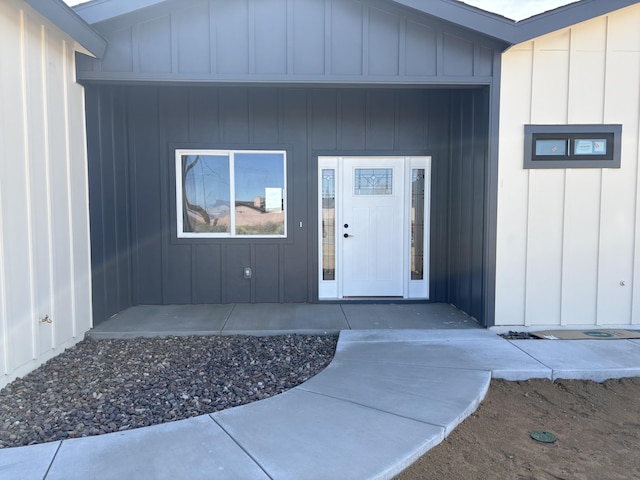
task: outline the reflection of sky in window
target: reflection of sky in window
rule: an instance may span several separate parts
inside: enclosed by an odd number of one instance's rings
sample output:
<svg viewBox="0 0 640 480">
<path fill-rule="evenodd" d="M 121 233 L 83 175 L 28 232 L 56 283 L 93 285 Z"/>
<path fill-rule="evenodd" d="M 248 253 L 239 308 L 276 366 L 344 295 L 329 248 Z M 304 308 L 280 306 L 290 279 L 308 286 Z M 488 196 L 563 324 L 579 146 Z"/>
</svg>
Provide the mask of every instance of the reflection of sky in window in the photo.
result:
<svg viewBox="0 0 640 480">
<path fill-rule="evenodd" d="M 183 169 L 185 169 L 199 157 L 198 161 L 195 165 L 187 174 L 184 187 L 188 202 L 206 209 L 211 215 L 218 216 L 228 213 L 228 208 L 222 208 L 230 204 L 230 184 L 229 157 L 225 155 L 189 155 L 183 157 Z M 284 162 L 282 153 L 235 153 L 235 178 L 236 200 L 251 202 L 257 197 L 265 197 L 265 188 L 279 188 L 284 189 Z"/>
<path fill-rule="evenodd" d="M 279 188 L 284 189 L 284 168 L 283 155 L 279 153 L 235 153 L 235 179 L 236 201 L 253 201 L 256 196 L 265 197 L 265 188 Z"/>
</svg>

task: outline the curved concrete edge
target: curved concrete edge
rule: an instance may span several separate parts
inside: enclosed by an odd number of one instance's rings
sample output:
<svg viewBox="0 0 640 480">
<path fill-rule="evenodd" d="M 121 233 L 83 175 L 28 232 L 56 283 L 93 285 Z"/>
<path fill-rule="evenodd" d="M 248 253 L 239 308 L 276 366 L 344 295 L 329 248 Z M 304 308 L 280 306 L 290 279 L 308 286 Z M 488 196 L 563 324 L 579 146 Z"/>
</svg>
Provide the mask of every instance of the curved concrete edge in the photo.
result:
<svg viewBox="0 0 640 480">
<path fill-rule="evenodd" d="M 346 401 L 380 411 L 412 419 L 444 428 L 446 436 L 460 423 L 475 410 L 488 391 L 492 372 L 480 370 L 453 369 L 415 365 L 382 364 L 336 359 L 325 370 L 297 388 L 306 391 Z"/>
<path fill-rule="evenodd" d="M 439 443 L 480 404 L 488 389 L 491 377 L 512 380 L 574 378 L 602 381 L 606 379 L 640 375 L 640 342 L 631 340 L 599 342 L 591 340 L 550 341 L 506 340 L 486 330 L 394 330 L 370 331 L 342 331 L 335 357 L 327 369 L 303 384 L 276 397 L 213 414 L 156 426 L 91 437 L 17 448 L 0 449 L 0 477 L 30 479 L 115 478 L 119 479 L 208 478 L 215 476 L 226 478 L 324 479 L 329 478 L 391 478 Z"/>
<path fill-rule="evenodd" d="M 272 478 L 282 479 L 373 478 L 391 478 L 403 470 L 424 453 L 438 444 L 461 422 L 476 409 L 488 390 L 491 377 L 490 371 L 439 368 L 357 361 L 343 361 L 339 354 L 327 369 L 295 389 L 271 399 L 216 413 L 211 416 L 262 468 Z"/>
<path fill-rule="evenodd" d="M 409 456 L 413 456 L 438 444 L 444 439 L 444 428 L 391 414 L 350 402 L 298 389 L 293 389 L 277 397 L 216 413 L 212 417 L 261 467 L 273 479 L 344 479 L 387 478 L 400 471 L 398 465 Z"/>
</svg>

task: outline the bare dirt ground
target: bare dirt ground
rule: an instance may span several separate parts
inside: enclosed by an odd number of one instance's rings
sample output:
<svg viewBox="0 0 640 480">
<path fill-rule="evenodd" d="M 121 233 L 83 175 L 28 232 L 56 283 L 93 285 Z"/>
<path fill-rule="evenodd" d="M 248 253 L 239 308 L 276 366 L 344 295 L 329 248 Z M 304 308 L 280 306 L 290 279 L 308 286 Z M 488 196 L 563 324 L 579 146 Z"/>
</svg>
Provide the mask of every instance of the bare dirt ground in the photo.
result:
<svg viewBox="0 0 640 480">
<path fill-rule="evenodd" d="M 640 377 L 619 380 L 609 380 L 603 383 L 560 380 L 554 383 L 546 380 L 519 382 L 493 381 L 485 399 L 477 411 L 454 430 L 444 442 L 430 451 L 396 478 L 400 480 L 431 479 L 445 480 L 450 479 L 576 479 L 640 479 Z M 535 429 L 554 433 L 558 440 L 552 444 L 538 443 L 529 436 Z"/>
</svg>

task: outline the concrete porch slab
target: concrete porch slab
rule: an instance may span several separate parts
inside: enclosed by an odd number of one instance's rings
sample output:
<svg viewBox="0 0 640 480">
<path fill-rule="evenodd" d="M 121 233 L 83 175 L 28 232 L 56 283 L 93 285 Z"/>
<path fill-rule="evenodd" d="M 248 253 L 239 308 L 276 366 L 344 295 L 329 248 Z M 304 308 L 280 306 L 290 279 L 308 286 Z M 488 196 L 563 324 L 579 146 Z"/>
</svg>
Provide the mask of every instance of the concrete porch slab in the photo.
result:
<svg viewBox="0 0 640 480">
<path fill-rule="evenodd" d="M 640 345 L 633 340 L 608 340 L 604 341 L 594 340 L 510 340 L 512 344 L 528 354 L 536 358 L 552 370 L 552 379 L 574 379 L 591 380 L 599 382 L 612 378 L 636 377 L 640 375 Z"/>
<path fill-rule="evenodd" d="M 480 328 L 479 324 L 470 316 L 450 305 L 441 303 L 369 304 L 353 304 L 343 303 L 342 308 L 351 329 L 355 330 L 362 329 L 441 329 Z"/>
<path fill-rule="evenodd" d="M 220 334 L 224 325 L 233 309 L 233 305 L 208 304 L 204 305 L 185 305 L 137 306 L 129 308 L 98 324 L 86 335 L 93 339 L 110 338 L 122 338 L 167 336 L 212 335 Z"/>
<path fill-rule="evenodd" d="M 98 339 L 167 336 L 208 335 L 233 335 L 332 334 L 351 329 L 386 329 L 390 330 L 409 329 L 481 329 L 475 320 L 448 304 L 403 303 L 377 304 L 322 303 L 318 304 L 217 304 L 138 306 L 128 308 L 106 320 L 99 322 L 86 334 L 90 338 Z"/>
<path fill-rule="evenodd" d="M 341 399 L 401 416 L 444 427 L 446 436 L 463 420 L 474 411 L 485 396 L 490 384 L 491 376 L 490 371 L 435 368 L 411 365 L 391 365 L 340 360 L 336 359 L 322 372 L 298 387 L 299 389 Z"/>
<path fill-rule="evenodd" d="M 488 331 L 478 330 L 406 330 L 395 332 L 391 335 L 386 331 L 374 331 L 370 332 L 354 331 L 342 332 L 338 350 L 342 360 L 364 361 L 385 364 L 418 365 L 432 367 L 470 369 L 492 371 L 492 377 L 514 381 L 536 378 L 551 378 L 552 370 L 500 337 Z M 383 349 L 376 346 L 377 343 L 386 343 Z"/>
<path fill-rule="evenodd" d="M 87 479 L 154 480 L 188 478 L 193 479 L 227 478 L 246 479 L 268 479 L 265 473 L 207 415 L 185 420 L 149 427 L 92 437 L 64 441 L 46 478 L 50 480 Z"/>
<path fill-rule="evenodd" d="M 273 398 L 216 413 L 211 415 L 263 469 L 270 477 L 278 480 L 291 479 L 367 479 L 390 478 L 408 466 L 424 452 L 441 442 L 444 436 L 445 429 L 348 402 L 296 389 Z"/>
<path fill-rule="evenodd" d="M 318 334 L 337 333 L 341 330 L 349 328 L 339 304 L 237 304 L 233 309 L 223 329 L 223 334 L 266 335 L 264 334 L 275 335 L 292 333 L 309 334 Z"/>
</svg>

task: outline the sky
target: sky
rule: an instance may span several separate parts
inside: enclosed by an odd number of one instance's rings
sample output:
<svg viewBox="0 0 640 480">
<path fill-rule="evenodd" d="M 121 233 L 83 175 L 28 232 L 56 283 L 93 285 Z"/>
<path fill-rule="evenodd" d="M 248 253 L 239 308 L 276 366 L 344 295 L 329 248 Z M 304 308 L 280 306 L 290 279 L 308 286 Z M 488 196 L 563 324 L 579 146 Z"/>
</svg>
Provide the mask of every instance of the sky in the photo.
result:
<svg viewBox="0 0 640 480">
<path fill-rule="evenodd" d="M 546 11 L 571 3 L 576 0 L 464 0 L 465 3 L 515 20 L 521 20 Z M 65 0 L 67 4 L 72 6 L 86 1 L 87 0 Z"/>
<path fill-rule="evenodd" d="M 572 3 L 577 0 L 464 0 L 465 3 L 518 21 L 546 11 L 554 9 L 567 4 Z"/>
</svg>

